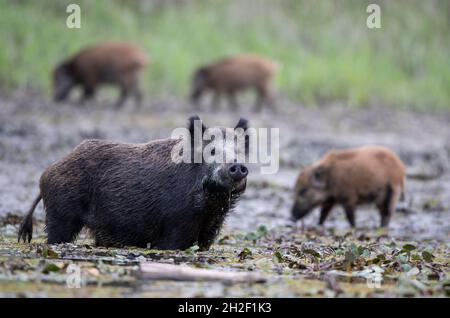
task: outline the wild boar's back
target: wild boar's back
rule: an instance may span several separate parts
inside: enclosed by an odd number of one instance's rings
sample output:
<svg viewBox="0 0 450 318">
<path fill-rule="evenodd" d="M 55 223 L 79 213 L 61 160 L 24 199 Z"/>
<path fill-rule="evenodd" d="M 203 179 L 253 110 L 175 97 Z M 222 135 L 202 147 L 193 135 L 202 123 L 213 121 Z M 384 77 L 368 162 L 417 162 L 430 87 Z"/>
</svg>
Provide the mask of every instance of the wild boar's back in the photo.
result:
<svg viewBox="0 0 450 318">
<path fill-rule="evenodd" d="M 140 50 L 136 47 L 128 43 L 112 42 L 108 42 L 84 49 L 73 57 L 73 63 L 75 68 L 82 77 L 95 76 L 103 75 L 101 73 L 111 73 L 113 77 L 123 76 L 130 72 L 140 71 L 142 69 L 148 64 L 148 57 Z"/>
<path fill-rule="evenodd" d="M 238 82 L 253 84 L 266 81 L 272 78 L 279 68 L 278 64 L 267 59 L 254 55 L 242 55 L 226 59 L 213 64 L 209 68 L 214 81 L 234 82 Z"/>
<path fill-rule="evenodd" d="M 378 146 L 368 146 L 360 148 L 341 151 L 332 151 L 321 160 L 320 164 L 331 166 L 331 181 L 339 188 L 343 187 L 357 189 L 364 192 L 364 190 L 370 191 L 376 188 L 384 187 L 387 185 L 402 186 L 405 176 L 405 167 L 397 155 L 387 148 Z"/>
</svg>

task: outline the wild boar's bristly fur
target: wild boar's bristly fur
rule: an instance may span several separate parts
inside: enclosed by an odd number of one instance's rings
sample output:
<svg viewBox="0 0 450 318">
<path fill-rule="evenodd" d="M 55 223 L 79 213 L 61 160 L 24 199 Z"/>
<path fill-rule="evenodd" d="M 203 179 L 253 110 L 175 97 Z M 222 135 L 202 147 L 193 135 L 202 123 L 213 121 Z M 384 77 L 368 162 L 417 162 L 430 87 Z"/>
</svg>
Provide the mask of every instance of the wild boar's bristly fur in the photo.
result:
<svg viewBox="0 0 450 318">
<path fill-rule="evenodd" d="M 217 235 L 227 214 L 234 206 L 240 194 L 245 190 L 246 172 L 232 182 L 227 180 L 209 181 L 212 171 L 216 171 L 221 167 L 228 173 L 228 165 L 214 166 L 204 163 L 173 163 L 170 150 L 182 139 L 163 139 L 141 144 L 121 143 L 102 140 L 85 140 L 67 156 L 51 165 L 42 175 L 40 181 L 40 194 L 43 200 L 46 213 L 46 228 L 49 243 L 72 242 L 85 225 L 94 236 L 96 244 L 104 246 L 134 246 L 164 249 L 185 249 L 196 243 L 203 249 L 208 249 Z M 32 231 L 29 222 L 34 206 L 22 225 L 19 237 L 25 239 Z"/>
<path fill-rule="evenodd" d="M 405 182 L 405 166 L 397 155 L 388 148 L 379 146 L 366 146 L 358 148 L 331 151 L 314 164 L 302 170 L 298 177 L 295 189 L 295 200 L 292 210 L 292 218 L 297 219 L 302 218 L 319 205 L 321 208 L 319 224 L 323 224 L 334 205 L 339 204 L 343 206 L 347 218 L 351 226 L 355 226 L 354 212 L 358 204 L 375 203 L 381 215 L 381 227 L 388 226 L 391 217 L 394 213 L 397 201 L 403 197 Z"/>
</svg>

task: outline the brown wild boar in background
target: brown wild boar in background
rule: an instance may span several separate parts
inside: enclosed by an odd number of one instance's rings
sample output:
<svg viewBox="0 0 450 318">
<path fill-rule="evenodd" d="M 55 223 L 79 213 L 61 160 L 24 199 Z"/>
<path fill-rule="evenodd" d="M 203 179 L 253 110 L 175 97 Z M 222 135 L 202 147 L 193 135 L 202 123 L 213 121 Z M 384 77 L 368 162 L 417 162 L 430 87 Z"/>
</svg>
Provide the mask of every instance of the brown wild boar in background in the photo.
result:
<svg viewBox="0 0 450 318">
<path fill-rule="evenodd" d="M 222 95 L 226 95 L 230 104 L 235 111 L 238 107 L 236 97 L 236 93 L 248 89 L 252 89 L 256 90 L 257 98 L 255 105 L 255 111 L 260 111 L 263 103 L 267 103 L 274 111 L 274 103 L 271 85 L 272 80 L 279 68 L 278 64 L 265 58 L 256 55 L 244 54 L 233 57 L 224 59 L 217 62 L 201 67 L 195 71 L 192 80 L 192 86 L 191 99 L 194 105 L 198 105 L 200 98 L 206 90 L 212 91 L 214 95 L 212 102 L 214 108 L 218 108 L 218 104 Z"/>
<path fill-rule="evenodd" d="M 120 107 L 130 94 L 136 98 L 136 102 L 140 107 L 141 99 L 141 94 L 139 86 L 139 75 L 148 63 L 148 58 L 143 52 L 132 44 L 120 42 L 105 42 L 82 50 L 60 64 L 53 70 L 54 97 L 54 101 L 63 101 L 68 97 L 72 89 L 79 85 L 83 89 L 82 102 L 94 96 L 97 88 L 101 84 L 111 84 L 119 86 L 121 90 L 120 95 L 116 103 L 116 107 Z"/>
<path fill-rule="evenodd" d="M 296 220 L 302 218 L 319 205 L 321 210 L 319 225 L 322 225 L 335 204 L 339 204 L 343 206 L 347 219 L 353 228 L 355 225 L 354 212 L 358 204 L 369 203 L 375 203 L 381 215 L 381 227 L 387 227 L 391 217 L 395 210 L 398 199 L 404 197 L 405 167 L 399 157 L 389 149 L 381 146 L 366 146 L 358 148 L 330 151 L 317 162 L 303 170 L 298 177 L 295 189 L 295 200 L 291 216 Z"/>
</svg>

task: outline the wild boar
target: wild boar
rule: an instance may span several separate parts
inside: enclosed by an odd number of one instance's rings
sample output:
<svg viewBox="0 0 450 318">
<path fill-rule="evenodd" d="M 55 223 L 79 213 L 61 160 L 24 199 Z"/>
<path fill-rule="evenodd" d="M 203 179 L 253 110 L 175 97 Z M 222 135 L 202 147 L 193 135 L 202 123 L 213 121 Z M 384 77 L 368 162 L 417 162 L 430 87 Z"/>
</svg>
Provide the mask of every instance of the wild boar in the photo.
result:
<svg viewBox="0 0 450 318">
<path fill-rule="evenodd" d="M 226 95 L 230 105 L 236 110 L 239 107 L 237 102 L 236 95 L 237 92 L 249 89 L 254 89 L 258 95 L 254 107 L 255 111 L 260 111 L 264 102 L 274 110 L 274 103 L 271 85 L 274 76 L 279 69 L 279 65 L 274 62 L 260 56 L 248 54 L 243 54 L 232 57 L 226 58 L 211 64 L 198 68 L 194 73 L 192 79 L 191 101 L 197 108 L 200 99 L 204 92 L 209 91 L 213 92 L 212 108 L 217 109 L 222 95 Z"/>
<path fill-rule="evenodd" d="M 65 101 L 74 87 L 81 86 L 83 93 L 81 99 L 82 103 L 95 95 L 97 88 L 100 84 L 110 84 L 119 86 L 121 92 L 116 104 L 117 109 L 123 104 L 129 95 L 133 95 L 139 107 L 140 106 L 142 97 L 139 85 L 139 78 L 141 73 L 148 63 L 148 58 L 141 50 L 131 44 L 122 42 L 105 42 L 86 48 L 59 64 L 53 71 L 54 101 Z"/>
<path fill-rule="evenodd" d="M 381 146 L 366 146 L 358 148 L 330 151 L 317 162 L 301 171 L 298 177 L 295 187 L 295 200 L 292 210 L 292 218 L 296 220 L 304 217 L 316 207 L 321 206 L 319 225 L 323 224 L 335 204 L 340 204 L 344 209 L 347 218 L 351 226 L 355 228 L 355 220 L 354 213 L 357 205 L 367 203 L 375 203 L 381 215 L 381 227 L 387 227 L 396 207 L 397 200 L 404 197 L 405 173 L 405 166 L 397 155 L 389 149 Z"/>
<path fill-rule="evenodd" d="M 66 157 L 52 164 L 43 174 L 40 179 L 40 193 L 21 225 L 18 234 L 18 239 L 30 242 L 32 237 L 32 213 L 42 198 L 46 214 L 45 224 L 49 244 L 72 242 L 85 225 L 93 235 L 98 246 L 133 246 L 163 249 L 185 249 L 196 243 L 203 249 L 208 249 L 218 234 L 226 216 L 233 208 L 239 197 L 245 190 L 248 171 L 245 165 L 234 161 L 230 163 L 206 163 L 204 159 L 201 163 L 174 162 L 171 152 L 173 148 L 186 139 L 181 137 L 156 140 L 140 144 L 121 143 L 102 140 L 86 140 L 79 145 Z M 193 135 L 195 127 L 201 123 L 197 115 L 189 119 L 189 132 Z M 223 143 L 223 151 L 235 151 L 233 141 L 228 140 Z M 247 120 L 241 119 L 236 127 L 246 131 L 248 125 Z M 192 154 L 202 149 L 192 144 Z M 204 133 L 206 128 L 202 123 L 199 130 Z M 201 147 L 206 148 L 211 143 L 205 142 Z"/>
</svg>

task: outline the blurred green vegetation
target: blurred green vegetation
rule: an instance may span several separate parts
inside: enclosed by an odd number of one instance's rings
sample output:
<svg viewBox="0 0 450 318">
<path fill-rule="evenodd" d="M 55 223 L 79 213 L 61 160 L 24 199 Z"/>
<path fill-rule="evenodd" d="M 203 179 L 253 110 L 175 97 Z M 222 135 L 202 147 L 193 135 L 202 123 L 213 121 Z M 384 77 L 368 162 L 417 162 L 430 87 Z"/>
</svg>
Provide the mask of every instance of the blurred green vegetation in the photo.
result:
<svg viewBox="0 0 450 318">
<path fill-rule="evenodd" d="M 31 86 L 49 92 L 51 87 L 50 72 L 55 64 L 85 46 L 103 40 L 125 40 L 134 42 L 148 52 L 152 63 L 145 73 L 144 86 L 147 96 L 187 95 L 191 73 L 198 65 L 225 56 L 242 52 L 260 53 L 280 62 L 284 66 L 276 80 L 278 93 L 309 105 L 332 101 L 342 101 L 353 107 L 383 104 L 396 107 L 428 110 L 450 108 L 450 2 L 443 0 L 424 1 L 420 0 L 373 1 L 357 0 L 218 0 L 214 1 L 160 0 L 141 1 L 109 0 L 56 0 L 0 0 L 0 85 L 9 89 L 24 86 Z M 366 6 L 372 2 L 380 4 L 382 11 L 382 28 L 371 30 L 366 27 Z M 77 2 L 81 6 L 82 29 L 67 29 L 66 24 L 66 5 Z"/>
</svg>

